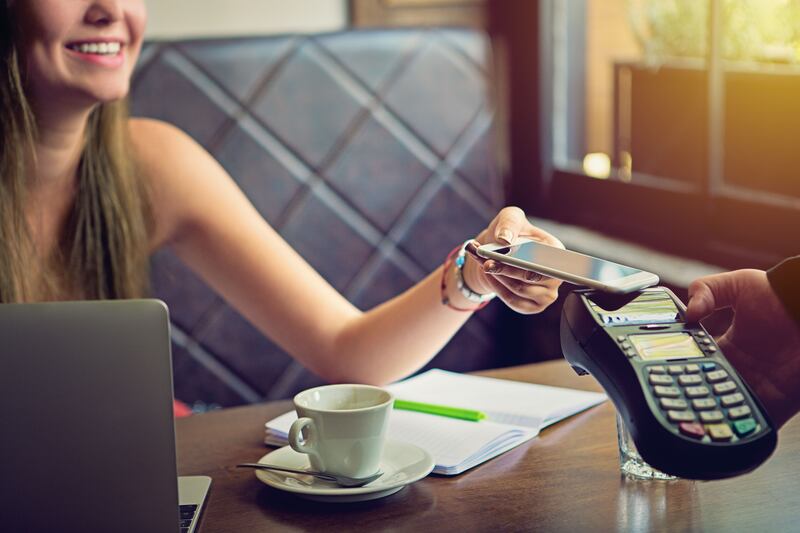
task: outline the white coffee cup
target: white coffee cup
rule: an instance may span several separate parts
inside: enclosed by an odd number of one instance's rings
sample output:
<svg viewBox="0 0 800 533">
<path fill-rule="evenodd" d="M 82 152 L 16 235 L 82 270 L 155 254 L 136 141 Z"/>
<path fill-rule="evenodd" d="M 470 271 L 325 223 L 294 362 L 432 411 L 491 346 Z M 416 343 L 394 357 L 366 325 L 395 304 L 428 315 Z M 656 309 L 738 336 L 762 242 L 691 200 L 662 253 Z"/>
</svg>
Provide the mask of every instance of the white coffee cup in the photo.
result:
<svg viewBox="0 0 800 533">
<path fill-rule="evenodd" d="M 366 477 L 378 471 L 384 446 L 389 415 L 395 398 L 386 390 L 375 386 L 354 384 L 337 384 L 313 388 L 299 393 L 293 399 L 298 418 L 291 426 L 288 437 L 289 444 L 297 452 L 308 454 L 312 468 L 319 471 L 354 477 Z"/>
</svg>

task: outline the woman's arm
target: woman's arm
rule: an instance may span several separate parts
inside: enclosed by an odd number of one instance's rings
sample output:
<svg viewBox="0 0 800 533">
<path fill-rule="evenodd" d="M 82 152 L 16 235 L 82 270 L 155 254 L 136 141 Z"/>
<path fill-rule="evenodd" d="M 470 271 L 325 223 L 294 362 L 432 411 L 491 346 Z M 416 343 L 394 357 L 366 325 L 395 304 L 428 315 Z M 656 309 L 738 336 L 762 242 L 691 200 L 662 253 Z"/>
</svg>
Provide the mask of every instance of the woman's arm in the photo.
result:
<svg viewBox="0 0 800 533">
<path fill-rule="evenodd" d="M 221 166 L 189 137 L 171 126 L 151 120 L 132 120 L 131 127 L 139 168 L 151 185 L 156 228 L 153 247 L 168 246 L 261 331 L 314 372 L 328 380 L 383 383 L 403 377 L 423 365 L 440 350 L 471 314 L 457 311 L 442 304 L 440 292 L 441 267 L 406 292 L 365 313 L 353 306 L 318 274 L 268 225 Z M 519 272 L 504 272 L 500 277 L 484 274 L 479 263 L 471 260 L 463 273 L 469 285 L 480 292 L 495 291 L 514 308 L 524 312 L 538 312 L 554 300 L 558 282 L 549 279 L 529 284 Z M 481 236 L 490 241 L 503 231 L 511 231 L 511 239 L 521 232 L 548 238 L 528 225 L 520 210 L 508 209 Z M 446 272 L 449 297 L 455 307 L 475 306 L 455 290 L 455 270 Z"/>
</svg>

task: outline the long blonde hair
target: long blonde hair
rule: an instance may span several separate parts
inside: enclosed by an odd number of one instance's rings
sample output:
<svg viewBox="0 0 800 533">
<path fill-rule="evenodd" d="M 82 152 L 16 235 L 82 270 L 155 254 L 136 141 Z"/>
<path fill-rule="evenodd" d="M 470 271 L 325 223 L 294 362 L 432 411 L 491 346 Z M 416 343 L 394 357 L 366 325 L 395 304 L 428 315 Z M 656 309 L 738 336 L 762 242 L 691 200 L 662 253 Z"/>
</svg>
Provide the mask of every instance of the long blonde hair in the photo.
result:
<svg viewBox="0 0 800 533">
<path fill-rule="evenodd" d="M 85 135 L 85 143 L 80 160 L 75 201 L 58 236 L 58 281 L 51 284 L 69 287 L 88 299 L 134 298 L 146 295 L 148 288 L 149 233 L 152 219 L 144 181 L 137 178 L 129 150 L 127 101 L 117 101 L 96 106 L 90 114 Z M 30 280 L 31 261 L 36 261 L 29 227 L 25 215 L 26 185 L 36 139 L 36 119 L 24 90 L 25 75 L 17 47 L 13 11 L 5 1 L 0 1 L 0 62 L 3 70 L 0 81 L 0 302 L 27 301 L 33 294 L 48 293 L 32 286 L 47 280 Z"/>
</svg>

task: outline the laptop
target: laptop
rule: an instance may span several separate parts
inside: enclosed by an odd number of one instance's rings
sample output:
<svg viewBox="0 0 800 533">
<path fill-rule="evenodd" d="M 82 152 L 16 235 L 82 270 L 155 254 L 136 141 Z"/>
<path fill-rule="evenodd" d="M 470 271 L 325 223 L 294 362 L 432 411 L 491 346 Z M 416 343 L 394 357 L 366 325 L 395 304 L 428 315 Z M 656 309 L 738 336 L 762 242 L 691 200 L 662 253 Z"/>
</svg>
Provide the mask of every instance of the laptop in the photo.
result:
<svg viewBox="0 0 800 533">
<path fill-rule="evenodd" d="M 38 532 L 195 532 L 211 481 L 207 476 L 177 477 L 172 397 L 171 351 L 167 305 L 157 300 L 123 300 L 119 301 L 68 302 L 0 305 L 0 527 L 3 531 Z"/>
</svg>

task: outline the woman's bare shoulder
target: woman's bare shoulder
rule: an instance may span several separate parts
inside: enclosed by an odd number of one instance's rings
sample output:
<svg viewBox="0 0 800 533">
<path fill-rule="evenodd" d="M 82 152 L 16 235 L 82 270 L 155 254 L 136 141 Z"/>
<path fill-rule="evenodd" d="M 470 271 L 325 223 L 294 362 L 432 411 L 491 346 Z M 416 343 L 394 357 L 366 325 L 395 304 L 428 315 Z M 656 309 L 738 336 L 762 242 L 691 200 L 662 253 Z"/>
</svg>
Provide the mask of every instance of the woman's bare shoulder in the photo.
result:
<svg viewBox="0 0 800 533">
<path fill-rule="evenodd" d="M 132 118 L 128 121 L 130 137 L 133 143 L 137 159 L 144 160 L 138 162 L 150 165 L 168 164 L 176 159 L 163 156 L 178 150 L 182 152 L 191 151 L 203 151 L 203 148 L 184 132 L 178 128 L 168 123 L 159 120 L 147 118 Z"/>
<path fill-rule="evenodd" d="M 204 168 L 217 166 L 212 157 L 196 142 L 188 135 L 175 126 L 159 120 L 140 118 L 131 118 L 128 123 L 133 155 L 137 172 L 141 179 L 146 180 L 156 225 L 153 245 L 154 249 L 175 239 L 185 213 L 187 195 L 197 190 L 200 180 L 191 178 L 203 173 Z"/>
</svg>

